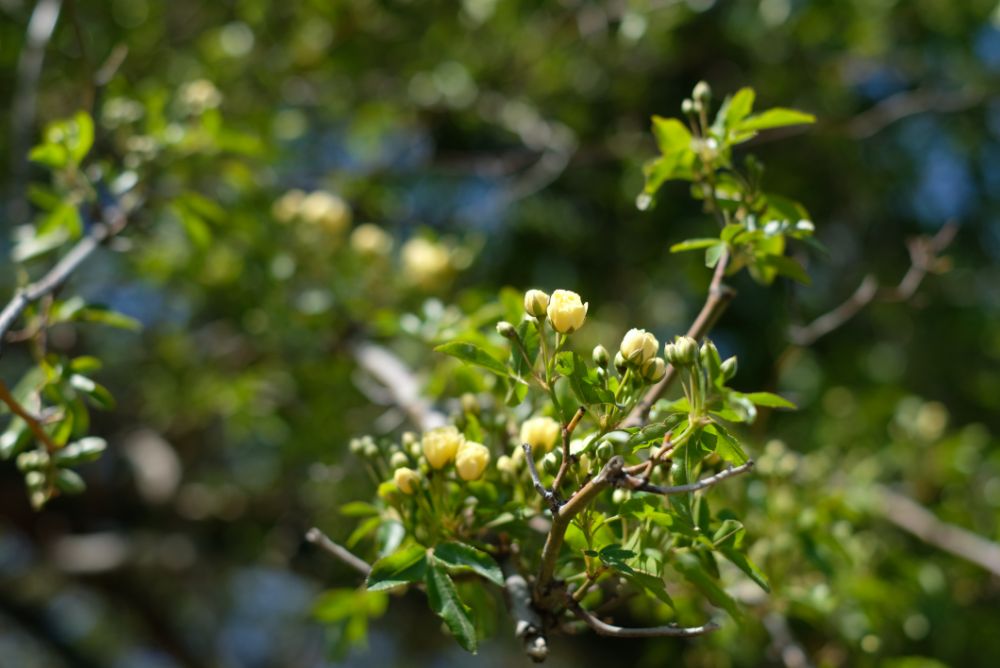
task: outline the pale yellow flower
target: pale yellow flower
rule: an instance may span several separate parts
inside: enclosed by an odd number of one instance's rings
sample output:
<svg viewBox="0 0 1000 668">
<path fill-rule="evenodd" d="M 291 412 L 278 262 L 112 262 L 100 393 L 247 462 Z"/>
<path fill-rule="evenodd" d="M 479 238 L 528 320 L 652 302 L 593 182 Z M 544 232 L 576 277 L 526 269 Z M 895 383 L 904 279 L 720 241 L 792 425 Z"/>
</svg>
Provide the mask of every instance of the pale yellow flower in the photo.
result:
<svg viewBox="0 0 1000 668">
<path fill-rule="evenodd" d="M 460 478 L 466 481 L 475 480 L 482 476 L 490 460 L 490 453 L 487 447 L 477 442 L 466 441 L 459 447 L 455 461 L 456 469 Z"/>
<path fill-rule="evenodd" d="M 449 275 L 452 269 L 450 254 L 447 248 L 440 244 L 418 237 L 410 240 L 402 247 L 401 256 L 403 271 L 407 278 L 419 286 L 426 289 L 433 288 L 441 284 Z"/>
<path fill-rule="evenodd" d="M 637 329 L 633 328 L 628 331 L 621 342 L 620 351 L 626 361 L 641 366 L 657 355 L 659 343 L 655 336 L 643 329 Z"/>
<path fill-rule="evenodd" d="M 393 476 L 393 480 L 399 490 L 405 494 L 410 495 L 414 493 L 419 482 L 420 477 L 417 472 L 407 467 L 402 467 L 395 470 Z"/>
<path fill-rule="evenodd" d="M 422 438 L 423 453 L 431 467 L 435 469 L 441 469 L 455 458 L 457 452 L 464 441 L 464 437 L 454 426 L 450 425 L 433 429 L 425 433 Z"/>
<path fill-rule="evenodd" d="M 551 417 L 537 417 L 526 420 L 521 426 L 520 437 L 521 442 L 530 444 L 534 453 L 550 451 L 559 439 L 561 432 L 561 425 Z"/>
<path fill-rule="evenodd" d="M 578 330 L 583 325 L 589 305 L 583 302 L 577 293 L 565 290 L 556 290 L 551 295 L 547 310 L 548 319 L 556 331 L 563 334 L 569 334 Z"/>
</svg>

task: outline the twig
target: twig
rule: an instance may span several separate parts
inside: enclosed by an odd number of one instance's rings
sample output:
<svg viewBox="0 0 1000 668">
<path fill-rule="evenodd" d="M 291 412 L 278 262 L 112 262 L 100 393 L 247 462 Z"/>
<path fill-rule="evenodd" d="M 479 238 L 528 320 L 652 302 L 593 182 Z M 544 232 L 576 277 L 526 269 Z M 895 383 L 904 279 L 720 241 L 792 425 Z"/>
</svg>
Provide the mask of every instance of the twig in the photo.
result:
<svg viewBox="0 0 1000 668">
<path fill-rule="evenodd" d="M 337 558 L 363 575 L 367 577 L 371 570 L 371 566 L 365 561 L 333 541 L 325 534 L 317 528 L 313 527 L 306 533 L 305 537 L 307 541 L 319 547 L 329 554 Z"/>
<path fill-rule="evenodd" d="M 563 481 L 572 461 L 572 456 L 570 453 L 570 443 L 573 432 L 586 412 L 584 407 L 580 406 L 568 424 L 563 428 L 561 433 L 562 439 L 562 451 L 563 457 L 551 488 L 553 494 L 558 498 L 559 489 Z"/>
<path fill-rule="evenodd" d="M 923 89 L 902 92 L 889 96 L 871 108 L 857 115 L 847 123 L 845 129 L 850 136 L 857 139 L 867 139 L 890 125 L 906 117 L 930 111 L 947 112 L 959 111 L 975 106 L 984 100 L 985 94 L 980 90 L 967 88 L 959 91 L 938 91 Z"/>
<path fill-rule="evenodd" d="M 592 629 L 599 635 L 621 638 L 681 637 L 690 637 L 697 636 L 712 632 L 720 628 L 717 624 L 710 622 L 704 625 L 696 627 L 681 627 L 674 625 L 652 627 L 630 628 L 611 625 L 602 621 L 587 611 L 571 597 L 567 597 L 569 608 Z"/>
<path fill-rule="evenodd" d="M 0 401 L 7 405 L 11 412 L 24 421 L 37 439 L 44 445 L 47 452 L 53 453 L 60 449 L 45 430 L 40 420 L 25 409 L 17 399 L 13 396 L 4 382 L 0 379 Z"/>
<path fill-rule="evenodd" d="M 749 471 L 755 463 L 751 460 L 739 466 L 728 468 L 716 474 L 688 484 L 666 487 L 651 484 L 647 480 L 626 474 L 622 480 L 623 485 L 635 491 L 640 491 L 663 495 L 673 495 L 693 492 L 708 488 L 728 479 Z"/>
<path fill-rule="evenodd" d="M 510 557 L 500 559 L 500 565 L 505 578 L 505 595 L 509 611 L 515 623 L 515 636 L 521 640 L 526 654 L 536 663 L 544 662 L 548 654 L 548 648 L 544 624 L 541 617 L 532 605 L 531 591 L 526 579 L 513 567 Z"/>
<path fill-rule="evenodd" d="M 28 305 L 56 291 L 72 274 L 100 245 L 120 232 L 127 225 L 127 216 L 118 204 L 105 206 L 102 213 L 103 222 L 93 224 L 88 233 L 81 239 L 40 279 L 18 290 L 13 298 L 0 313 L 0 356 L 3 352 L 3 339 L 10 328 Z"/>
<path fill-rule="evenodd" d="M 444 415 L 434 410 L 426 400 L 421 397 L 421 385 L 408 367 L 393 353 L 383 346 L 368 342 L 354 344 L 352 351 L 357 364 L 381 383 L 386 389 L 392 401 L 400 408 L 419 429 L 424 430 L 443 425 L 446 421 Z"/>
<path fill-rule="evenodd" d="M 881 486 L 878 490 L 880 498 L 877 510 L 882 517 L 928 544 L 982 567 L 996 576 L 1000 576 L 1000 545 L 967 530 L 941 521 L 932 513 L 918 503 L 903 495 Z"/>
<path fill-rule="evenodd" d="M 895 302 L 907 301 L 913 296 L 928 272 L 932 271 L 939 256 L 953 240 L 957 232 L 957 225 L 953 222 L 948 222 L 932 237 L 919 237 L 910 241 L 908 246 L 911 262 L 909 269 L 896 286 L 880 287 L 878 279 L 870 274 L 866 276 L 851 297 L 835 308 L 804 326 L 793 326 L 789 332 L 789 337 L 794 345 L 805 348 L 820 338 L 842 326 L 868 305 L 876 300 Z"/>
<path fill-rule="evenodd" d="M 555 493 L 546 488 L 542 483 L 534 461 L 531 444 L 523 443 L 522 447 L 524 451 L 528 470 L 531 477 L 535 489 L 549 505 L 552 512 L 553 516 L 557 515 L 561 504 Z"/>
<path fill-rule="evenodd" d="M 26 155 L 30 145 L 36 113 L 38 86 L 42 71 L 46 50 L 58 22 L 63 0 L 39 0 L 35 6 L 28 23 L 25 42 L 17 64 L 16 86 L 11 107 L 11 171 L 9 209 L 9 218 L 15 225 L 26 219 L 28 211 L 26 202 L 23 196 L 28 175 Z"/>
<path fill-rule="evenodd" d="M 729 260 L 729 252 L 724 252 L 717 263 L 706 301 L 697 317 L 687 332 L 687 336 L 699 341 L 706 336 L 736 294 L 734 290 L 724 284 L 723 281 Z M 668 365 L 664 377 L 647 391 L 644 397 L 633 409 L 620 427 L 624 428 L 644 425 L 648 419 L 651 408 L 671 384 L 677 375 L 677 371 L 672 365 Z"/>
</svg>

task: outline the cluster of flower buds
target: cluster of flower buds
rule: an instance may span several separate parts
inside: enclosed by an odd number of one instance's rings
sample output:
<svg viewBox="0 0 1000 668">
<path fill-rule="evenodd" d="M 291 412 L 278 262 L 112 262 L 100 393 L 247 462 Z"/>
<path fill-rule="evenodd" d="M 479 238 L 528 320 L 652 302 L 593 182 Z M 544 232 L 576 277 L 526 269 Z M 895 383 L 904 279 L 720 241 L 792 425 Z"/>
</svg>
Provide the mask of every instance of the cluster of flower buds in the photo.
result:
<svg viewBox="0 0 1000 668">
<path fill-rule="evenodd" d="M 632 328 L 628 331 L 622 341 L 615 360 L 616 367 L 622 369 L 631 367 L 638 371 L 643 380 L 651 383 L 659 381 L 665 375 L 666 367 L 664 360 L 658 357 L 659 343 L 655 336 L 645 330 Z"/>
<path fill-rule="evenodd" d="M 695 364 L 699 356 L 699 347 L 697 342 L 694 338 L 687 336 L 681 336 L 675 338 L 674 342 L 666 344 L 664 354 L 666 361 L 675 367 L 686 367 Z"/>
<path fill-rule="evenodd" d="M 347 230 L 352 218 L 351 209 L 341 197 L 327 191 L 319 190 L 308 193 L 296 188 L 287 192 L 273 204 L 272 213 L 278 222 L 287 224 L 297 221 L 312 225 L 338 235 Z"/>
<path fill-rule="evenodd" d="M 409 457 L 423 457 L 431 469 L 440 470 L 453 463 L 458 477 L 465 481 L 477 480 L 482 476 L 490 460 L 490 453 L 488 448 L 482 444 L 466 440 L 456 427 L 450 425 L 429 430 L 417 441 L 415 435 L 410 433 L 404 434 L 403 446 L 409 453 Z M 394 469 L 393 480 L 400 491 L 407 495 L 415 493 L 421 477 L 419 472 L 407 466 L 409 459 L 405 452 L 399 451 L 393 455 L 390 463 Z"/>
<path fill-rule="evenodd" d="M 524 298 L 524 306 L 526 313 L 530 316 L 540 320 L 546 318 L 556 332 L 563 334 L 570 334 L 580 329 L 584 323 L 588 310 L 589 304 L 582 302 L 581 298 L 577 293 L 566 290 L 556 290 L 550 295 L 538 289 L 531 289 L 526 292 Z"/>
</svg>

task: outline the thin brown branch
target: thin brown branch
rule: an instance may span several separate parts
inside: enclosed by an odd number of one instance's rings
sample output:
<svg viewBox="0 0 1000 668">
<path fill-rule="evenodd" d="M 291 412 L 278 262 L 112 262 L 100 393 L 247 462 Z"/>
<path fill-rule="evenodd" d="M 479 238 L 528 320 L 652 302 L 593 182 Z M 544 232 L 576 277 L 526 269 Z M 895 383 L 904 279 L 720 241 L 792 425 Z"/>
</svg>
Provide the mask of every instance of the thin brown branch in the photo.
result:
<svg viewBox="0 0 1000 668">
<path fill-rule="evenodd" d="M 585 622 L 599 635 L 621 638 L 683 637 L 690 637 L 697 636 L 712 632 L 720 628 L 717 624 L 710 622 L 704 625 L 696 627 L 681 627 L 674 625 L 651 627 L 629 628 L 612 625 L 602 621 L 587 611 L 571 597 L 567 597 L 569 607 L 575 615 Z"/>
<path fill-rule="evenodd" d="M 360 573 L 367 577 L 371 570 L 371 566 L 365 561 L 348 550 L 333 541 L 325 534 L 317 528 L 313 527 L 306 533 L 305 537 L 307 541 L 317 546 L 332 556 L 340 560 Z"/>
<path fill-rule="evenodd" d="M 982 567 L 996 576 L 1000 576 L 1000 546 L 970 531 L 939 520 L 934 514 L 912 499 L 881 486 L 878 491 L 880 497 L 877 510 L 882 517 L 928 544 L 943 550 L 953 555 Z"/>
<path fill-rule="evenodd" d="M 525 454 L 527 467 L 533 483 L 534 488 L 550 507 L 553 516 L 558 514 L 560 506 L 560 502 L 555 493 L 546 488 L 542 483 L 534 461 L 531 444 L 526 443 L 521 444 Z"/>
<path fill-rule="evenodd" d="M 957 224 L 948 221 L 933 237 L 919 237 L 910 241 L 908 247 L 911 262 L 910 267 L 897 285 L 882 287 L 874 275 L 867 275 L 852 295 L 845 301 L 830 311 L 818 317 L 807 325 L 790 327 L 789 337 L 794 346 L 806 347 L 845 324 L 873 301 L 903 302 L 911 299 L 928 273 L 934 271 L 940 259 L 940 255 L 952 242 L 957 232 Z"/>
<path fill-rule="evenodd" d="M 105 207 L 102 213 L 102 222 L 95 223 L 84 237 L 77 242 L 42 278 L 18 290 L 13 298 L 0 313 L 0 356 L 3 351 L 3 338 L 18 318 L 29 305 L 58 290 L 63 284 L 92 254 L 100 245 L 120 232 L 127 224 L 127 217 L 119 205 L 113 204 Z"/>
<path fill-rule="evenodd" d="M 707 299 L 697 317 L 687 332 L 687 336 L 699 341 L 707 335 L 735 295 L 735 291 L 723 283 L 729 260 L 729 252 L 724 252 L 717 263 L 709 289 Z M 644 397 L 634 408 L 622 424 L 622 428 L 640 426 L 646 423 L 653 405 L 660 399 L 676 377 L 677 371 L 672 365 L 668 365 L 664 377 L 647 391 Z"/>
<path fill-rule="evenodd" d="M 46 431 L 40 420 L 21 405 L 8 389 L 7 384 L 0 380 L 0 399 L 10 410 L 15 415 L 23 420 L 36 438 L 44 445 L 47 452 L 52 453 L 56 452 L 59 448 Z"/>
</svg>

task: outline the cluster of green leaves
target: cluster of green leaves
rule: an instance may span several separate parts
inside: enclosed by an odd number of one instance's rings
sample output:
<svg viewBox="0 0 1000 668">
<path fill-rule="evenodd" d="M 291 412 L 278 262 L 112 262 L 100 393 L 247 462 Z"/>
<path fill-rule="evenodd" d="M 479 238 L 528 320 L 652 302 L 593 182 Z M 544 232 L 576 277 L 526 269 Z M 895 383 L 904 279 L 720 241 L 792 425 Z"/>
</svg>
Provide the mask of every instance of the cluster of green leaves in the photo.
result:
<svg viewBox="0 0 1000 668">
<path fill-rule="evenodd" d="M 654 116 L 652 127 L 661 155 L 644 166 L 645 186 L 638 199 L 640 209 L 651 206 L 657 193 L 666 181 L 675 180 L 692 182 L 691 195 L 704 203 L 705 209 L 715 215 L 720 227 L 719 236 L 691 239 L 674 244 L 671 252 L 705 249 L 705 265 L 714 268 L 726 251 L 731 261 L 726 270 L 731 274 L 746 266 L 756 281 L 768 284 L 780 275 L 806 284 L 810 279 L 800 264 L 785 255 L 787 239 L 811 241 L 814 226 L 805 208 L 798 202 L 763 189 L 763 165 L 751 155 L 745 158 L 742 169 L 735 165 L 733 148 L 754 138 L 760 131 L 815 122 L 811 114 L 784 108 L 773 108 L 753 114 L 755 91 L 744 87 L 724 100 L 709 124 L 711 90 L 703 83 L 696 88 L 693 96 L 684 102 L 687 124 L 678 119 Z"/>
</svg>

